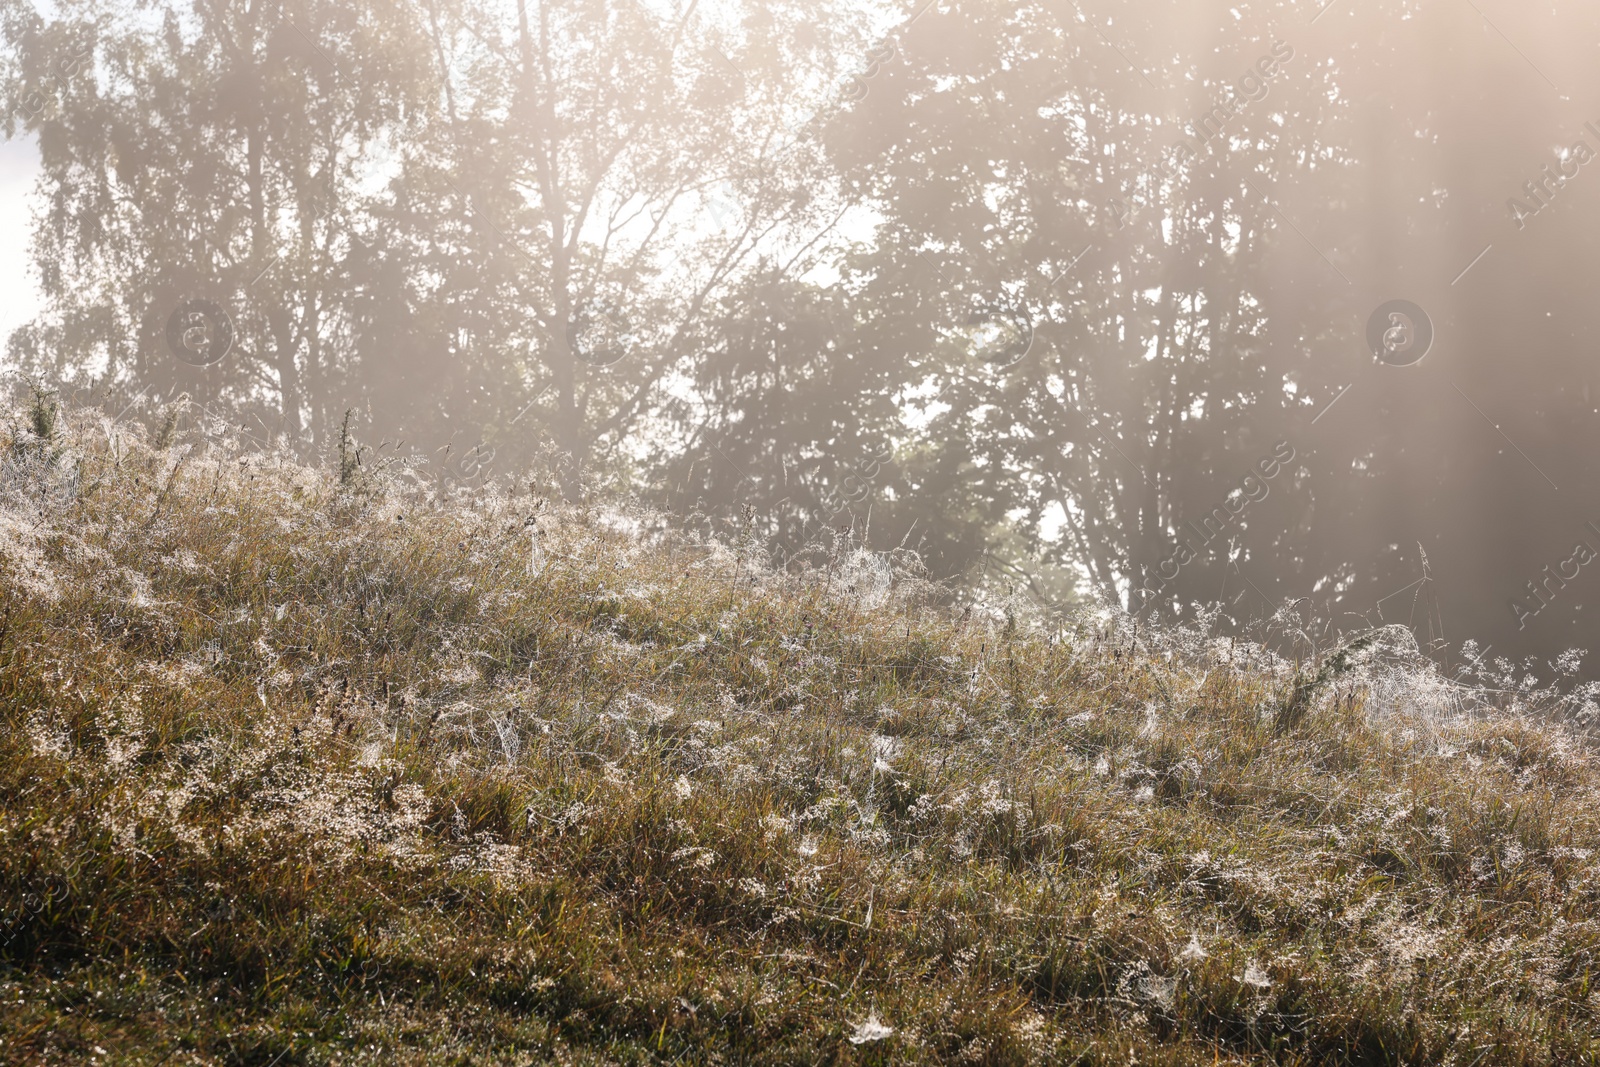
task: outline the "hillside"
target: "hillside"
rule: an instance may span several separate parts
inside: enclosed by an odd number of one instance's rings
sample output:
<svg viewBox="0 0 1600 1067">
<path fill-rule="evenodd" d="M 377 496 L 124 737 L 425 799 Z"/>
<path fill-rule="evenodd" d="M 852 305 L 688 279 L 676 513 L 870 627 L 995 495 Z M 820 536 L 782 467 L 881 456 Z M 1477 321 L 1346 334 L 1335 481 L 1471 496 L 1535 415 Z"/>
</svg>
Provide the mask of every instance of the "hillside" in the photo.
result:
<svg viewBox="0 0 1600 1067">
<path fill-rule="evenodd" d="M 1066 630 L 940 613 L 910 563 L 840 543 L 808 569 L 774 570 L 757 548 L 646 534 L 629 516 L 489 493 L 443 503 L 401 472 L 315 471 L 242 446 L 217 425 L 161 438 L 81 412 L 59 427 L 45 414 L 6 441 L 0 526 L 0 1060 L 13 1063 L 221 1064 L 426 1063 L 1453 1063 L 1463 1067 L 1600 1060 L 1593 973 L 1600 941 L 1600 772 L 1576 732 L 1466 697 L 1387 631 L 1301 671 L 1254 646 L 1088 618 Z"/>
</svg>

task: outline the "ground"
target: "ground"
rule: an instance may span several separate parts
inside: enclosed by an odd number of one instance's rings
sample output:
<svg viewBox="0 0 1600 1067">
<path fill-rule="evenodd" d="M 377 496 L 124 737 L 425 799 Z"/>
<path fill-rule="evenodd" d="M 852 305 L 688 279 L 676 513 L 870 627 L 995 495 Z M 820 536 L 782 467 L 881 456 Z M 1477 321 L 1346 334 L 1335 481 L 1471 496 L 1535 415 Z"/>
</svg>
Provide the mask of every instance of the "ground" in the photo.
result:
<svg viewBox="0 0 1600 1067">
<path fill-rule="evenodd" d="M 1467 699 L 1390 631 L 1292 663 L 1247 643 L 1088 614 L 1067 625 L 941 609 L 911 559 L 835 539 L 808 564 L 776 570 L 753 540 L 720 545 L 662 533 L 638 515 L 488 489 L 442 499 L 419 480 L 347 462 L 308 469 L 229 439 L 223 426 L 148 434 L 84 414 L 41 420 L 36 411 L 4 444 L 0 548 L 0 1060 L 17 1063 L 211 1064 L 438 1063 L 1444 1063 L 1464 1066 L 1595 1062 L 1600 1045 L 1592 977 L 1600 943 L 1596 768 L 1584 734 L 1533 709 Z"/>
</svg>

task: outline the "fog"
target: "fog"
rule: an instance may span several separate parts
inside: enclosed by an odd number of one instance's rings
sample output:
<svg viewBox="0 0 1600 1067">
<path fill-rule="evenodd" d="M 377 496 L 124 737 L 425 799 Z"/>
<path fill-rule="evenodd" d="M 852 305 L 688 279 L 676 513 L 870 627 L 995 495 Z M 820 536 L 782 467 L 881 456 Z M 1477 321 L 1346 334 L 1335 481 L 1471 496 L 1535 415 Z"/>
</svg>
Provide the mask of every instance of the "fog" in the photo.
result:
<svg viewBox="0 0 1600 1067">
<path fill-rule="evenodd" d="M 882 551 L 913 547 L 956 596 L 1025 596 L 1045 610 L 1097 602 L 1156 621 L 1205 617 L 1223 633 L 1245 630 L 1288 606 L 1337 633 L 1398 621 L 1447 669 L 1485 654 L 1538 665 L 1596 641 L 1600 607 L 1600 374 L 1592 287 L 1600 260 L 1600 6 L 1490 0 L 1229 4 L 918 0 L 918 4 L 455 0 L 366 4 L 69 0 L 3 8 L 5 358 L 12 384 L 150 425 L 186 395 L 186 418 L 223 420 L 309 461 L 328 462 L 348 427 L 367 462 L 411 465 L 444 490 L 488 491 L 546 468 L 565 497 L 643 501 L 687 526 L 759 539 L 781 563 L 833 528 Z"/>
</svg>

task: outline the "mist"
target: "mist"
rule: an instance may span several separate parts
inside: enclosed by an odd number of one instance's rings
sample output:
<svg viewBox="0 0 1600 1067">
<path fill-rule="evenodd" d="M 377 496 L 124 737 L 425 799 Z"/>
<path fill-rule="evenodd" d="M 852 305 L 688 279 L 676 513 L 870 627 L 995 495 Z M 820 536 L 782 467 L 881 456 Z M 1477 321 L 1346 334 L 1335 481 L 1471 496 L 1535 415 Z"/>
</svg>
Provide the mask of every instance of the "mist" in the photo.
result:
<svg viewBox="0 0 1600 1067">
<path fill-rule="evenodd" d="M 873 549 L 913 548 L 955 599 L 1022 595 L 1046 612 L 1096 603 L 1141 619 L 1243 632 L 1287 607 L 1337 633 L 1399 622 L 1444 669 L 1498 657 L 1541 665 L 1594 644 L 1600 611 L 1600 407 L 1593 300 L 1600 190 L 1600 11 L 1590 5 L 1463 3 L 1074 4 L 923 0 L 915 4 L 580 2 L 122 4 L 71 0 L 3 8 L 7 308 L 5 366 L 13 385 L 155 428 L 174 405 L 312 461 L 354 446 L 362 462 L 404 464 L 441 489 L 489 490 L 547 468 L 565 499 L 640 501 L 687 527 L 757 539 L 781 566 L 827 530 L 847 529 Z M 27 191 L 15 174 L 36 143 L 39 162 Z"/>
</svg>

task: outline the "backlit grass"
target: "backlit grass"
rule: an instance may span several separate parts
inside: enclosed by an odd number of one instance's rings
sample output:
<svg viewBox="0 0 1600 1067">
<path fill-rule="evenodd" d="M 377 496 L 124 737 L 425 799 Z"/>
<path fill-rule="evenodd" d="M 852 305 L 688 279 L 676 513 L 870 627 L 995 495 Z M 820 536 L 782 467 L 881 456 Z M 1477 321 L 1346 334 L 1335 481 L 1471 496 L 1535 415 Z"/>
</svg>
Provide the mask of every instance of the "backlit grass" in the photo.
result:
<svg viewBox="0 0 1600 1067">
<path fill-rule="evenodd" d="M 0 519 L 0 1060 L 19 1063 L 1219 1063 L 1583 1063 L 1596 1057 L 1599 771 L 1576 735 L 1517 713 L 1462 714 L 1453 689 L 1385 634 L 1319 677 L 1249 645 L 1092 619 L 1064 629 L 952 616 L 927 605 L 912 563 L 838 543 L 807 566 L 775 571 L 752 543 L 727 546 L 639 533 L 629 516 L 486 492 L 445 503 L 414 481 L 337 464 L 320 473 L 190 430 L 153 446 L 138 432 L 83 415 L 11 435 Z"/>
</svg>

